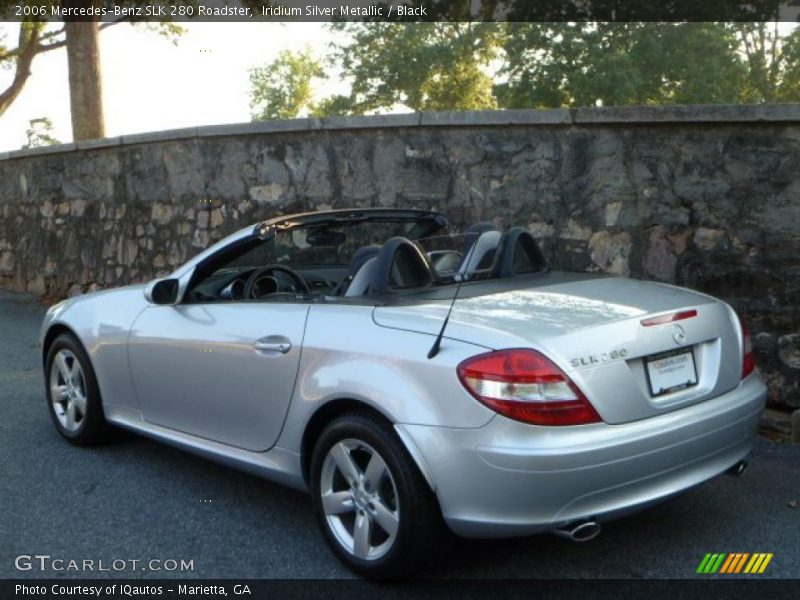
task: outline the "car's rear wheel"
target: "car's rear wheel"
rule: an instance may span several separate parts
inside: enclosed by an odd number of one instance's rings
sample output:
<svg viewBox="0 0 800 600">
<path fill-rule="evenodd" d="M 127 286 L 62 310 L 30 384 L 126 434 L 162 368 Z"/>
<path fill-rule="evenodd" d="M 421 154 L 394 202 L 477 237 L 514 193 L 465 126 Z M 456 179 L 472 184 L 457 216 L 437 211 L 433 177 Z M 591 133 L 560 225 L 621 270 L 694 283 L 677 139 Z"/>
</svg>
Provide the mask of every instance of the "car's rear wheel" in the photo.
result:
<svg viewBox="0 0 800 600">
<path fill-rule="evenodd" d="M 72 334 L 61 334 L 53 343 L 48 352 L 45 368 L 47 397 L 50 415 L 57 430 L 65 439 L 77 445 L 92 445 L 103 441 L 106 437 L 108 426 L 104 418 L 99 390 L 94 372 L 88 357 L 78 340 Z"/>
<path fill-rule="evenodd" d="M 364 414 L 353 414 L 338 418 L 325 428 L 314 449 L 311 466 L 311 483 L 315 511 L 325 539 L 338 557 L 349 567 L 365 576 L 377 578 L 402 577 L 409 574 L 431 555 L 434 547 L 442 542 L 443 527 L 435 497 L 392 428 L 377 418 Z"/>
</svg>

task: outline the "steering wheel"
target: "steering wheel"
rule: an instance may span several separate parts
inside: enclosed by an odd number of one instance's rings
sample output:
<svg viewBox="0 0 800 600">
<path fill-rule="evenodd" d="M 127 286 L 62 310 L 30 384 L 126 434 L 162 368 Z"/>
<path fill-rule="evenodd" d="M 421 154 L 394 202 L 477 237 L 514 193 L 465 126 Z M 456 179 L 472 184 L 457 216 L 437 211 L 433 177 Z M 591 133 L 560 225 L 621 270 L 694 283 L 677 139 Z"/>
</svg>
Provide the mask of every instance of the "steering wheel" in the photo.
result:
<svg viewBox="0 0 800 600">
<path fill-rule="evenodd" d="M 245 284 L 243 297 L 246 299 L 255 299 L 261 296 L 253 294 L 257 289 L 257 284 L 259 280 L 269 277 L 273 282 L 274 292 L 283 292 L 311 294 L 311 289 L 299 273 L 287 266 L 274 264 L 261 268 L 255 270 L 248 278 Z M 276 272 L 280 272 L 284 273 L 292 278 L 294 283 L 289 290 L 282 290 L 280 284 L 280 280 L 272 275 Z"/>
</svg>

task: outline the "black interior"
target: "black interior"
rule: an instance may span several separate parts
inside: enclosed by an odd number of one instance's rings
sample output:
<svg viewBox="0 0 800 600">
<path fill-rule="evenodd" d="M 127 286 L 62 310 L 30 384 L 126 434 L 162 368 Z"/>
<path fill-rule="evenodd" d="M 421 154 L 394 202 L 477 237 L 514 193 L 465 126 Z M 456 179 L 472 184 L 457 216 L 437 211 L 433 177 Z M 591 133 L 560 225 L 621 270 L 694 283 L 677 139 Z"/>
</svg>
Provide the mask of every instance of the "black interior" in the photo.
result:
<svg viewBox="0 0 800 600">
<path fill-rule="evenodd" d="M 332 292 L 333 296 L 343 296 L 346 292 L 355 276 L 364 264 L 370 259 L 377 256 L 381 250 L 381 246 L 373 245 L 360 247 L 354 254 L 348 267 L 347 272 L 344 277 Z"/>
<path fill-rule="evenodd" d="M 546 261 L 538 245 L 530 232 L 520 227 L 515 227 L 504 233 L 499 242 L 491 272 L 493 277 L 510 277 L 516 275 L 540 272 L 546 270 Z"/>
<path fill-rule="evenodd" d="M 314 298 L 327 301 L 344 297 L 355 276 L 370 260 L 369 283 L 363 295 L 372 299 L 416 293 L 455 282 L 460 263 L 468 253 L 457 250 L 440 250 L 425 252 L 420 245 L 404 237 L 396 236 L 381 245 L 367 245 L 355 251 L 348 265 L 316 265 L 289 267 L 284 264 L 274 264 L 261 267 L 225 267 L 232 260 L 264 241 L 259 239 L 247 239 L 198 266 L 185 301 L 190 302 L 309 299 Z M 520 226 L 503 233 L 495 250 L 488 253 L 476 270 L 465 275 L 468 280 L 504 278 L 544 272 L 548 269 L 545 259 L 533 236 Z M 480 233 L 496 229 L 488 223 L 480 223 L 468 229 L 473 244 Z"/>
<path fill-rule="evenodd" d="M 376 262 L 372 283 L 369 288 L 369 296 L 378 297 L 406 290 L 417 290 L 428 287 L 437 282 L 435 271 L 427 258 L 416 245 L 406 238 L 402 237 L 393 237 L 385 243 L 376 257 Z"/>
</svg>

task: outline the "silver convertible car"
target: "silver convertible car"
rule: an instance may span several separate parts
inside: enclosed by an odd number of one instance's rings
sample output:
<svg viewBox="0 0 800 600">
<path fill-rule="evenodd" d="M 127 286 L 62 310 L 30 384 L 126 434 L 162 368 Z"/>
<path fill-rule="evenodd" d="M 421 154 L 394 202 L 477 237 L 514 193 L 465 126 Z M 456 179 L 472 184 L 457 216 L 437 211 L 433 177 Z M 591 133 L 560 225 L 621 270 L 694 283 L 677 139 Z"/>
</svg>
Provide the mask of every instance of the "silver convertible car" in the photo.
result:
<svg viewBox="0 0 800 600">
<path fill-rule="evenodd" d="M 743 472 L 767 391 L 755 367 L 748 333 L 730 306 L 707 295 L 667 285 L 624 278 L 550 271 L 535 239 L 522 227 L 501 231 L 484 222 L 454 234 L 441 214 L 418 210 L 355 209 L 282 216 L 239 231 L 211 247 L 162 280 L 70 298 L 48 309 L 41 333 L 48 408 L 58 433 L 74 444 L 89 445 L 105 439 L 111 425 L 123 427 L 310 493 L 323 535 L 336 555 L 357 572 L 372 577 L 400 576 L 414 568 L 450 531 L 465 537 L 504 537 L 552 531 L 577 541 L 594 538 L 602 522 L 674 496 L 723 472 Z"/>
</svg>

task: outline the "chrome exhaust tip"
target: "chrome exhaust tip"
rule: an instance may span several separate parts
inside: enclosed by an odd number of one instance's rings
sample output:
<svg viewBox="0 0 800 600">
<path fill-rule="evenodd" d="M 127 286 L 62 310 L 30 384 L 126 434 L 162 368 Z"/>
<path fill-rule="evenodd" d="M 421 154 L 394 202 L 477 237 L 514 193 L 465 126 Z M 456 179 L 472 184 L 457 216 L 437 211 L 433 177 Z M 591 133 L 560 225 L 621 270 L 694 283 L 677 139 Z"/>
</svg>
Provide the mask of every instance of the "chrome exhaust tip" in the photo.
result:
<svg viewBox="0 0 800 600">
<path fill-rule="evenodd" d="M 742 460 L 736 464 L 727 471 L 728 474 L 737 477 L 741 477 L 746 471 L 749 465 L 748 461 Z"/>
<path fill-rule="evenodd" d="M 577 543 L 587 542 L 598 536 L 601 531 L 601 525 L 593 521 L 582 521 L 584 522 L 575 523 L 564 526 L 553 531 L 553 533 Z"/>
</svg>

